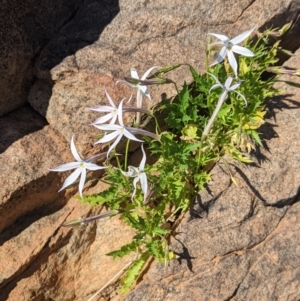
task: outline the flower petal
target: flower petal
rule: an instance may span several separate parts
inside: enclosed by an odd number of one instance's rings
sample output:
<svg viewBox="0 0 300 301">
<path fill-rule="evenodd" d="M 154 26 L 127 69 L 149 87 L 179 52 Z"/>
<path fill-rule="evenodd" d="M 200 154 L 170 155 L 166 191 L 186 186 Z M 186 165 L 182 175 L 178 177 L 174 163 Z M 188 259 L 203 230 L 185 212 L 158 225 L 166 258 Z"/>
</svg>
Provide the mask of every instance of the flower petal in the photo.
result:
<svg viewBox="0 0 300 301">
<path fill-rule="evenodd" d="M 84 168 L 83 167 L 80 180 L 78 190 L 81 197 L 83 200 L 82 191 L 85 183 L 86 177 L 86 169 Z"/>
<path fill-rule="evenodd" d="M 117 117 L 118 117 L 117 112 L 112 114 L 114 115 L 113 116 L 110 122 L 110 124 L 115 124 Z"/>
<path fill-rule="evenodd" d="M 79 155 L 76 149 L 74 141 L 74 136 L 76 135 L 73 135 L 71 141 L 71 151 L 73 155 L 73 156 L 78 162 L 82 162 L 83 161 Z"/>
<path fill-rule="evenodd" d="M 231 87 L 230 89 L 231 84 L 233 80 L 233 78 L 234 77 L 230 76 L 226 79 L 224 86 L 227 91 L 233 90 L 232 89 Z"/>
<path fill-rule="evenodd" d="M 127 103 L 131 103 L 130 102 L 132 98 L 132 93 L 130 97 L 127 102 Z"/>
<path fill-rule="evenodd" d="M 128 177 L 138 177 L 139 173 L 139 169 L 133 166 L 128 166 L 128 172 L 126 173 Z"/>
<path fill-rule="evenodd" d="M 125 80 L 120 80 L 116 81 L 116 85 L 117 84 L 120 82 L 126 84 L 128 86 L 133 87 L 131 88 L 136 88 L 136 86 L 130 83 Z"/>
<path fill-rule="evenodd" d="M 244 47 L 236 45 L 232 46 L 232 51 L 236 53 L 241 54 L 245 56 L 250 57 L 255 56 L 255 54 L 250 50 Z"/>
<path fill-rule="evenodd" d="M 218 85 L 223 86 L 215 75 L 211 73 L 208 72 L 206 73 L 213 77 Z"/>
<path fill-rule="evenodd" d="M 243 81 L 239 81 L 233 85 L 229 88 L 229 91 L 233 91 L 237 88 L 239 87 L 242 82 Z"/>
<path fill-rule="evenodd" d="M 66 171 L 77 168 L 80 166 L 81 162 L 72 162 L 64 164 L 52 169 L 48 169 L 51 171 L 60 172 L 62 172 Z"/>
<path fill-rule="evenodd" d="M 100 112 L 112 112 L 110 111 L 114 110 L 114 108 L 109 106 L 104 105 L 102 106 L 95 107 L 91 108 L 87 108 L 90 110 Z"/>
<path fill-rule="evenodd" d="M 239 92 L 237 91 L 233 91 L 236 93 L 244 100 L 245 104 L 246 107 L 247 105 L 247 101 L 244 95 L 243 95 Z"/>
<path fill-rule="evenodd" d="M 105 115 L 100 117 L 93 122 L 92 125 L 102 124 L 113 118 L 115 116 L 111 113 L 109 113 Z"/>
<path fill-rule="evenodd" d="M 130 140 L 141 142 L 145 142 L 144 141 L 137 138 L 127 130 L 124 128 L 124 130 L 123 134 Z"/>
<path fill-rule="evenodd" d="M 116 108 L 116 106 L 108 93 L 106 89 L 105 88 L 105 92 L 107 99 L 108 99 L 111 106 L 111 107 Z"/>
<path fill-rule="evenodd" d="M 124 98 L 120 103 L 118 109 L 117 116 L 118 114 L 118 120 L 121 127 L 124 128 L 123 115 L 122 117 L 123 111 L 123 109 L 122 109 Z"/>
<path fill-rule="evenodd" d="M 137 72 L 135 68 L 131 68 L 130 71 L 131 77 L 135 79 L 139 79 L 138 73 Z"/>
<path fill-rule="evenodd" d="M 223 89 L 224 89 L 224 85 L 222 85 L 216 76 L 211 73 L 208 72 L 206 73 L 213 77 L 216 82 L 217 83 L 210 88 L 209 92 L 210 94 L 211 90 L 216 89 L 214 88 L 221 87 Z"/>
<path fill-rule="evenodd" d="M 139 168 L 140 172 L 143 172 L 144 170 L 145 165 L 146 161 L 146 155 L 143 147 L 143 143 L 141 146 L 141 147 L 143 154 L 142 160 L 141 160 Z"/>
<path fill-rule="evenodd" d="M 234 72 L 236 77 L 237 77 L 237 69 L 238 67 L 237 62 L 233 53 L 231 50 L 228 50 L 227 54 L 229 63 L 232 68 Z"/>
<path fill-rule="evenodd" d="M 141 173 L 139 178 L 140 180 L 141 187 L 144 195 L 144 197 L 145 199 L 148 193 L 148 182 L 147 177 L 145 172 L 144 172 L 142 173 Z"/>
<path fill-rule="evenodd" d="M 69 186 L 76 181 L 76 180 L 81 173 L 83 169 L 79 167 L 72 173 L 72 174 L 67 177 L 63 184 L 63 185 L 58 192 L 62 191 L 62 190 L 68 186 Z"/>
<path fill-rule="evenodd" d="M 84 160 L 85 163 L 92 163 L 96 160 L 101 158 L 105 158 L 107 154 L 108 153 L 105 152 L 98 154 Z"/>
<path fill-rule="evenodd" d="M 134 190 L 132 195 L 132 199 L 131 197 L 132 201 L 136 193 L 136 185 L 139 180 L 139 177 L 135 177 L 137 178 L 134 178 L 133 182 Z"/>
<path fill-rule="evenodd" d="M 87 170 L 98 170 L 108 168 L 107 166 L 99 166 L 97 165 L 92 163 L 86 162 L 84 165 Z"/>
<path fill-rule="evenodd" d="M 151 72 L 153 70 L 156 68 L 162 68 L 159 66 L 155 66 L 150 68 L 144 73 L 144 74 L 141 78 L 141 80 L 145 80 Z"/>
<path fill-rule="evenodd" d="M 127 177 L 129 176 L 129 172 L 125 172 L 120 169 L 119 169 L 122 174 Z"/>
<path fill-rule="evenodd" d="M 209 66 L 212 66 L 219 63 L 223 61 L 226 55 L 228 50 L 227 49 L 225 46 L 223 46 L 217 56 L 217 59 Z"/>
<path fill-rule="evenodd" d="M 123 128 L 121 127 L 123 126 L 112 124 L 107 124 L 97 125 L 93 124 L 95 127 L 101 130 L 106 131 L 117 131 Z"/>
<path fill-rule="evenodd" d="M 253 32 L 256 27 L 256 26 L 251 29 L 241 34 L 230 40 L 230 42 L 234 45 L 238 44 L 244 40 Z"/>
<path fill-rule="evenodd" d="M 143 94 L 145 94 L 149 99 L 150 95 L 150 94 L 147 88 L 148 87 L 144 85 L 140 85 L 138 88 L 140 89 L 138 90 L 141 90 Z"/>
<path fill-rule="evenodd" d="M 210 33 L 207 34 L 210 35 L 214 36 L 220 40 L 224 42 L 230 41 L 229 40 L 229 38 L 227 36 L 218 34 Z"/>
<path fill-rule="evenodd" d="M 104 143 L 109 142 L 115 139 L 117 136 L 122 135 L 119 131 L 115 131 L 111 133 L 106 135 L 100 139 L 96 142 L 94 144 Z"/>
<path fill-rule="evenodd" d="M 125 127 L 125 129 L 126 129 L 131 133 L 135 134 L 144 135 L 150 137 L 155 140 L 160 141 L 160 136 L 156 134 L 150 132 L 142 129 L 131 127 Z"/>
<path fill-rule="evenodd" d="M 109 148 L 107 152 L 107 158 L 108 158 L 110 153 L 116 146 L 120 141 L 123 136 L 123 134 L 120 134 L 119 136 Z"/>
<path fill-rule="evenodd" d="M 212 92 L 210 91 L 218 87 L 221 87 L 223 90 L 224 86 L 220 84 L 215 84 L 210 88 L 209 93 Z"/>
</svg>

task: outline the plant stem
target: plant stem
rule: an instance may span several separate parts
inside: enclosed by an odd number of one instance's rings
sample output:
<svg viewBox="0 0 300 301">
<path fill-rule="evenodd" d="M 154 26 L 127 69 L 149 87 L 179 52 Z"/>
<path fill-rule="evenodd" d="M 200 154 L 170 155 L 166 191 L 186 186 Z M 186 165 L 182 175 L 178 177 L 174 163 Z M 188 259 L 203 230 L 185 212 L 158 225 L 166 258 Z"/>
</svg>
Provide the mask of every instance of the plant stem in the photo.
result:
<svg viewBox="0 0 300 301">
<path fill-rule="evenodd" d="M 126 171 L 127 169 L 128 155 L 130 141 L 128 138 L 126 145 L 125 157 L 124 168 Z"/>
<path fill-rule="evenodd" d="M 202 141 L 200 141 L 200 144 L 198 153 L 197 164 L 197 168 L 196 173 L 200 172 L 199 171 L 200 165 L 201 156 L 202 152 Z"/>
<path fill-rule="evenodd" d="M 177 84 L 173 81 L 171 82 L 174 84 L 176 91 L 179 97 L 180 93 L 178 89 Z"/>
<path fill-rule="evenodd" d="M 118 167 L 120 170 L 122 169 L 121 166 L 118 156 L 116 156 L 116 159 Z"/>
<path fill-rule="evenodd" d="M 161 132 L 161 131 L 157 118 L 153 115 L 154 120 L 156 125 L 156 133 L 159 133 L 160 136 Z"/>
<path fill-rule="evenodd" d="M 205 138 L 209 133 L 209 132 L 212 127 L 216 117 L 219 111 L 227 96 L 228 92 L 225 90 L 221 95 L 219 98 L 217 105 L 212 115 L 204 129 L 202 135 L 201 140 L 201 144 Z"/>
<path fill-rule="evenodd" d="M 100 289 L 90 298 L 86 301 L 91 301 L 94 297 L 106 288 L 110 283 L 116 279 L 123 273 L 126 268 L 127 268 L 132 264 L 133 260 L 131 261 L 127 264 L 112 278 Z"/>
</svg>

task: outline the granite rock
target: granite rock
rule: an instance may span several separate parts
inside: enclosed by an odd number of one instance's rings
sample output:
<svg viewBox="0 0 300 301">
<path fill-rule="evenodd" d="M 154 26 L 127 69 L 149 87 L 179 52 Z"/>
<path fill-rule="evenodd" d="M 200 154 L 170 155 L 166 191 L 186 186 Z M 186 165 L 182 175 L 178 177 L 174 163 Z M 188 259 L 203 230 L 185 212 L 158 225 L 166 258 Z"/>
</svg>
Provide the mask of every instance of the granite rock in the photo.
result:
<svg viewBox="0 0 300 301">
<path fill-rule="evenodd" d="M 129 241 L 133 234 L 117 219 L 100 221 L 84 228 L 68 229 L 59 227 L 64 221 L 101 212 L 102 208 L 88 208 L 72 197 L 76 192 L 76 187 L 57 194 L 65 175 L 50 173 L 48 169 L 73 159 L 69 151 L 70 136 L 76 133 L 76 145 L 83 156 L 97 153 L 99 148 L 93 146 L 95 131 L 88 125 L 97 117 L 87 107 L 106 103 L 104 86 L 117 103 L 124 97 L 129 97 L 132 90 L 120 84 L 115 87 L 115 80 L 129 74 L 129 68 L 135 66 L 140 75 L 151 66 L 181 62 L 190 63 L 198 70 L 203 70 L 203 40 L 207 32 L 220 32 L 232 37 L 256 24 L 260 28 L 282 25 L 290 21 L 294 22 L 282 45 L 294 51 L 299 47 L 299 0 L 272 1 L 266 0 L 220 1 L 190 1 L 189 6 L 178 0 L 171 2 L 138 0 L 104 1 L 88 0 L 79 5 L 73 3 L 61 17 L 56 27 L 45 17 L 43 21 L 50 24 L 49 33 L 40 35 L 44 40 L 23 59 L 26 63 L 11 61 L 14 66 L 20 65 L 17 73 L 15 67 L 10 67 L 11 81 L 16 84 L 13 90 L 7 80 L 0 81 L 7 96 L 7 113 L 24 103 L 29 89 L 29 102 L 40 116 L 29 107 L 22 107 L 1 118 L 0 172 L 0 256 L 0 300 L 86 300 L 119 271 L 130 259 L 113 261 L 104 255 Z M 286 92 L 293 95 L 270 101 L 269 121 L 262 130 L 269 150 L 259 149 L 255 155 L 257 166 L 246 167 L 240 166 L 232 167 L 239 184 L 237 187 L 231 185 L 222 163 L 213 170 L 213 182 L 209 183 L 209 190 L 201 195 L 199 202 L 178 230 L 181 234 L 175 237 L 172 247 L 179 257 L 168 269 L 153 265 L 136 288 L 125 300 L 222 300 L 269 300 L 274 296 L 279 300 L 299 300 L 299 250 L 297 246 L 299 219 L 298 193 L 299 185 L 299 160 L 298 149 L 299 92 L 289 85 Z M 175 94 L 172 86 L 151 88 L 154 104 L 163 98 Z M 171 77 L 181 83 L 190 80 L 187 67 L 181 67 Z M 99 188 L 91 181 L 86 184 L 86 192 Z M 300 66 L 296 55 L 288 64 Z"/>
<path fill-rule="evenodd" d="M 2 1 L 0 13 L 0 38 L 1 42 L 0 57 L 0 117 L 14 110 L 27 103 L 27 97 L 34 80 L 33 66 L 35 58 L 38 56 L 44 46 L 51 40 L 76 12 L 82 2 L 81 0 L 66 0 L 62 1 L 58 0 L 33 0 L 20 2 L 8 1 Z"/>
<path fill-rule="evenodd" d="M 92 44 L 98 27 L 103 27 L 103 23 L 116 9 L 116 1 L 100 1 L 90 0 L 85 3 L 74 17 L 43 50 L 37 60 L 35 67 L 37 80 L 31 90 L 29 97 L 30 104 L 45 117 L 51 125 L 69 141 L 73 133 L 77 133 L 79 138 L 89 149 L 91 138 L 99 131 L 88 126 L 94 119 L 95 114 L 86 108 L 107 103 L 104 91 L 105 86 L 116 103 L 136 92 L 121 84 L 115 85 L 115 80 L 128 76 L 131 67 L 135 67 L 140 76 L 151 66 L 162 66 L 178 63 L 188 63 L 198 70 L 204 70 L 205 45 L 208 32 L 218 32 L 232 37 L 254 26 L 262 29 L 271 26 L 281 26 L 290 21 L 294 22 L 292 30 L 287 33 L 285 40 L 291 50 L 296 50 L 299 44 L 299 26 L 296 19 L 300 9 L 300 3 L 294 0 L 274 1 L 225 1 L 201 1 L 193 0 L 187 5 L 180 0 L 176 0 L 171 3 L 164 1 L 143 1 L 123 0 L 119 1 L 120 11 L 104 29 Z M 152 106 L 162 99 L 174 95 L 176 89 L 171 85 L 151 87 L 153 101 L 145 106 Z M 182 66 L 169 76 L 180 85 L 185 81 L 192 81 L 187 66 Z"/>
</svg>

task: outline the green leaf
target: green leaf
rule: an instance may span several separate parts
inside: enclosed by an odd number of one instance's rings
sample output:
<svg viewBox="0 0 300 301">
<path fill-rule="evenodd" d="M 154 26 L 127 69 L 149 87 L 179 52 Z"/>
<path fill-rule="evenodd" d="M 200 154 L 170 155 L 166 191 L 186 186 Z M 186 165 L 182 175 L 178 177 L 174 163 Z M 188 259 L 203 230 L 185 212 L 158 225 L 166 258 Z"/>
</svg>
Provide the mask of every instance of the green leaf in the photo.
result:
<svg viewBox="0 0 300 301">
<path fill-rule="evenodd" d="M 261 146 L 262 146 L 262 142 L 260 137 L 258 133 L 255 131 L 251 131 L 251 137 Z"/>
<path fill-rule="evenodd" d="M 146 245 L 147 248 L 149 252 L 152 256 L 160 261 L 164 259 L 164 257 L 165 253 L 162 245 L 162 241 L 158 240 L 154 240 L 152 241 Z"/>
<path fill-rule="evenodd" d="M 149 257 L 150 256 L 148 252 L 146 252 L 142 254 L 140 258 L 134 261 L 131 266 L 127 269 L 123 278 L 121 279 L 121 283 L 122 287 L 120 291 L 122 293 L 126 293 L 131 287 L 137 279 L 139 276 L 145 264 Z"/>
<path fill-rule="evenodd" d="M 108 256 L 112 256 L 115 260 L 116 257 L 120 257 L 121 258 L 130 253 L 131 252 L 135 252 L 138 246 L 139 246 L 143 243 L 142 242 L 141 240 L 136 240 L 126 245 L 122 246 L 119 250 L 113 251 L 109 253 L 105 254 Z"/>
<path fill-rule="evenodd" d="M 194 180 L 196 185 L 200 190 L 204 190 L 204 185 L 209 181 L 211 177 L 209 176 L 211 175 L 204 171 L 201 171 L 203 172 L 194 175 Z"/>
<path fill-rule="evenodd" d="M 153 233 L 163 236 L 169 234 L 170 232 L 170 230 L 162 229 L 159 227 L 157 227 L 153 229 Z"/>
<path fill-rule="evenodd" d="M 147 231 L 147 225 L 145 221 L 141 216 L 133 217 L 134 213 L 131 213 L 123 217 L 123 219 L 127 221 L 127 223 L 133 227 L 134 228 L 141 231 Z"/>
</svg>

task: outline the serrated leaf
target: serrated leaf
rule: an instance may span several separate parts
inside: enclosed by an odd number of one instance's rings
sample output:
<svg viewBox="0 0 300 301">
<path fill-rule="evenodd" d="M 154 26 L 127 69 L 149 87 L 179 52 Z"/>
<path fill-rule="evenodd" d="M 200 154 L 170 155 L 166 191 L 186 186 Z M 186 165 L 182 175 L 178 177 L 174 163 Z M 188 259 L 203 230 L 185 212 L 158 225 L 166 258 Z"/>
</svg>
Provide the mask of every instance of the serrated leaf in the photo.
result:
<svg viewBox="0 0 300 301">
<path fill-rule="evenodd" d="M 147 244 L 146 246 L 150 254 L 155 258 L 159 260 L 163 260 L 165 256 L 165 253 L 162 244 L 163 243 L 159 240 L 154 240 Z"/>
<path fill-rule="evenodd" d="M 122 293 L 126 293 L 131 287 L 139 276 L 145 264 L 149 257 L 150 256 L 148 252 L 146 252 L 142 254 L 140 258 L 134 261 L 130 267 L 126 270 L 125 274 L 121 280 L 121 283 L 122 287 L 120 291 Z"/>
<path fill-rule="evenodd" d="M 254 140 L 261 146 L 262 146 L 262 142 L 260 137 L 258 133 L 255 131 L 251 131 L 251 135 Z"/>
<path fill-rule="evenodd" d="M 252 160 L 248 157 L 240 155 L 238 157 L 237 155 L 237 159 L 241 162 L 246 163 L 253 163 L 253 160 Z"/>
<path fill-rule="evenodd" d="M 250 71 L 250 67 L 247 64 L 245 59 L 243 58 L 245 57 L 240 56 L 239 61 L 239 73 L 242 75 L 244 75 Z"/>
<path fill-rule="evenodd" d="M 157 227 L 153 229 L 153 233 L 164 236 L 165 235 L 169 234 L 170 232 L 170 230 L 164 229 L 162 229 L 158 227 Z"/>
<path fill-rule="evenodd" d="M 255 116 L 250 119 L 252 120 L 243 125 L 243 129 L 256 129 L 260 127 L 264 122 L 264 116 L 266 113 L 267 112 L 263 110 L 259 110 L 255 112 Z"/>
<path fill-rule="evenodd" d="M 129 223 L 127 224 L 129 224 L 136 229 L 142 231 L 146 231 L 147 229 L 147 224 L 146 224 L 144 219 L 140 216 L 137 216 L 137 219 L 130 214 L 127 215 L 122 217 Z"/>
<path fill-rule="evenodd" d="M 137 247 L 141 245 L 141 240 L 136 240 L 126 245 L 122 246 L 119 250 L 113 251 L 105 255 L 110 256 L 114 258 L 118 257 L 122 258 L 123 257 L 131 252 L 136 251 Z"/>
</svg>

